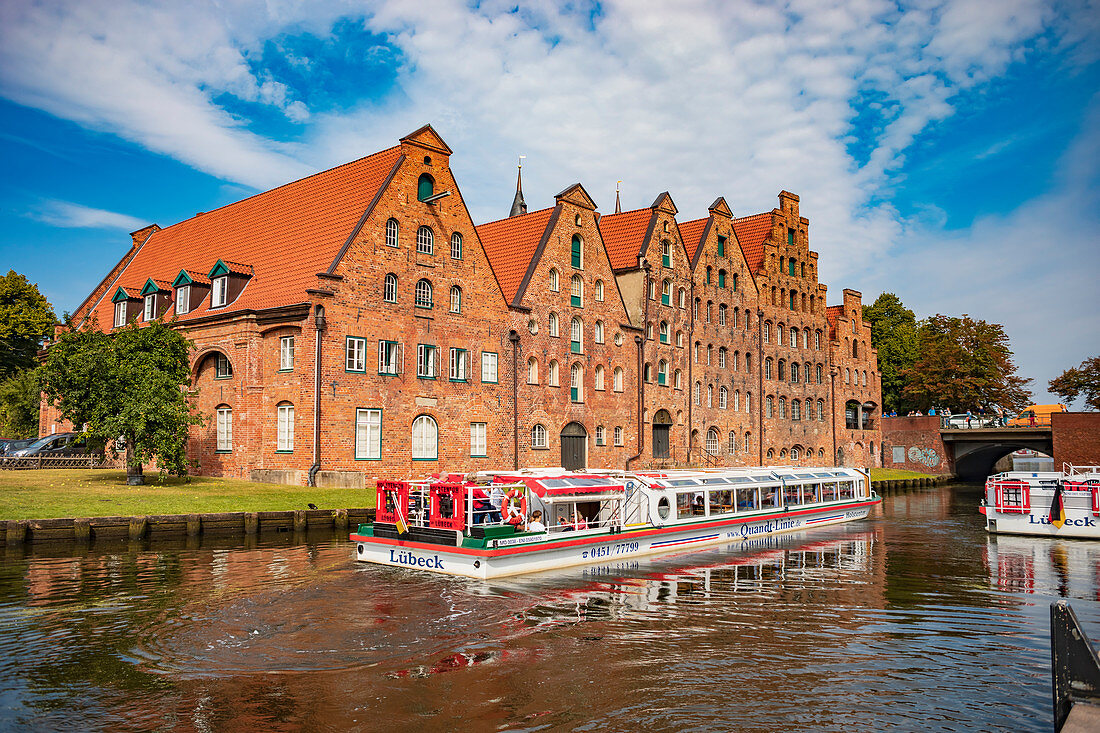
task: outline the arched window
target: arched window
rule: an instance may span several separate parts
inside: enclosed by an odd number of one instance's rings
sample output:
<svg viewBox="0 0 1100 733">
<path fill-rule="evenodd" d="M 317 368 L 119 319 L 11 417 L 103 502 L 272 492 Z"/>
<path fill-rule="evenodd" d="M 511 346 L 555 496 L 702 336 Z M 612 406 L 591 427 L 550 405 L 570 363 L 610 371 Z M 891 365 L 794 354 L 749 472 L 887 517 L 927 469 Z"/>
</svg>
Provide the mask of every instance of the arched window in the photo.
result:
<svg viewBox="0 0 1100 733">
<path fill-rule="evenodd" d="M 549 287 L 552 292 L 559 292 L 559 276 L 558 272 L 556 268 L 551 268 L 549 272 Z"/>
<path fill-rule="evenodd" d="M 540 424 L 536 424 L 532 427 L 531 440 L 531 448 L 542 449 L 548 448 L 548 433 L 545 427 Z"/>
<path fill-rule="evenodd" d="M 621 426 L 615 426 L 613 431 L 614 441 L 615 446 L 623 446 L 623 430 Z"/>
<path fill-rule="evenodd" d="M 654 330 L 652 321 L 646 324 L 646 339 L 651 341 L 654 337 Z"/>
<path fill-rule="evenodd" d="M 682 309 L 686 308 L 687 296 L 686 290 L 684 288 L 680 288 L 678 292 L 678 307 Z"/>
<path fill-rule="evenodd" d="M 766 357 L 764 361 L 764 379 L 772 379 L 772 357 Z"/>
<path fill-rule="evenodd" d="M 601 391 L 605 389 L 605 368 L 601 365 L 597 365 L 594 370 L 594 388 Z"/>
<path fill-rule="evenodd" d="M 538 360 L 533 356 L 528 359 L 527 382 L 529 384 L 538 384 L 539 378 L 539 373 Z"/>
<path fill-rule="evenodd" d="M 726 269 L 719 269 L 718 274 L 718 288 L 725 288 L 726 282 Z"/>
<path fill-rule="evenodd" d="M 720 304 L 718 310 L 718 321 L 719 325 L 726 325 L 727 319 L 727 306 L 724 304 Z"/>
<path fill-rule="evenodd" d="M 462 260 L 462 237 L 460 233 L 456 232 L 452 234 L 451 241 L 451 258 L 457 260 Z"/>
<path fill-rule="evenodd" d="M 790 344 L 791 348 L 798 348 L 798 341 L 799 333 L 796 327 L 791 327 L 789 332 L 790 338 Z"/>
<path fill-rule="evenodd" d="M 551 337 L 559 337 L 558 319 L 556 313 L 551 312 L 548 317 L 548 335 Z"/>
<path fill-rule="evenodd" d="M 814 332 L 814 347 L 817 351 L 821 349 L 821 337 L 822 333 L 819 329 Z"/>
<path fill-rule="evenodd" d="M 792 421 L 801 421 L 801 404 L 800 400 L 796 399 L 792 400 L 791 407 L 791 417 Z"/>
<path fill-rule="evenodd" d="M 800 452 L 799 447 L 792 447 L 790 451 L 790 457 L 791 461 L 795 461 L 799 460 Z"/>
<path fill-rule="evenodd" d="M 681 331 L 676 331 L 676 346 L 680 348 L 684 348 L 684 333 Z"/>
<path fill-rule="evenodd" d="M 696 382 L 694 385 L 693 400 L 695 405 L 701 405 L 701 400 L 702 388 L 700 382 Z"/>
<path fill-rule="evenodd" d="M 739 282 L 738 273 L 734 272 L 732 275 L 732 290 L 737 291 L 739 287 Z"/>
<path fill-rule="evenodd" d="M 582 353 L 582 340 L 583 334 L 582 323 L 579 318 L 575 317 L 571 319 L 571 342 L 570 346 L 571 352 L 577 354 Z"/>
<path fill-rule="evenodd" d="M 858 341 L 852 340 L 852 358 L 858 358 Z"/>
<path fill-rule="evenodd" d="M 781 359 L 777 363 L 777 379 L 780 381 L 785 381 L 786 368 L 786 364 L 785 360 Z"/>
<path fill-rule="evenodd" d="M 713 407 L 714 403 L 714 388 L 712 383 L 707 386 L 707 407 L 709 408 Z"/>
<path fill-rule="evenodd" d="M 823 399 L 817 399 L 817 417 L 818 421 L 825 421 L 824 403 Z"/>
<path fill-rule="evenodd" d="M 216 407 L 216 452 L 229 452 L 233 450 L 232 429 L 232 408 L 228 405 L 223 404 Z"/>
<path fill-rule="evenodd" d="M 399 247 L 399 225 L 396 219 L 391 218 L 387 221 L 385 231 L 385 242 L 387 246 L 395 247 Z"/>
<path fill-rule="evenodd" d="M 717 455 L 719 450 L 719 443 L 720 439 L 718 429 L 711 427 L 713 428 L 708 429 L 706 436 L 706 450 L 709 455 Z"/>
<path fill-rule="evenodd" d="M 434 235 L 432 229 L 427 226 L 420 226 L 417 232 L 417 253 L 424 254 L 433 254 L 434 248 Z"/>
<path fill-rule="evenodd" d="M 751 412 L 752 393 L 747 391 L 745 399 L 745 412 L 747 413 Z"/>
<path fill-rule="evenodd" d="M 662 294 L 661 301 L 663 305 L 670 306 L 672 305 L 672 281 L 666 278 L 662 283 Z"/>
<path fill-rule="evenodd" d="M 643 380 L 647 383 L 652 382 L 652 365 L 648 362 L 643 365 Z"/>
<path fill-rule="evenodd" d="M 434 180 L 429 174 L 425 173 L 418 178 L 417 195 L 418 201 L 423 201 L 431 197 L 434 192 Z"/>
<path fill-rule="evenodd" d="M 584 401 L 583 384 L 583 367 L 578 363 L 571 364 L 571 377 L 570 398 L 572 402 L 580 403 Z"/>
<path fill-rule="evenodd" d="M 774 459 L 774 449 L 770 448 L 767 451 L 767 452 L 766 456 L 769 461 Z"/>
<path fill-rule="evenodd" d="M 845 371 L 845 382 L 846 384 L 850 383 L 850 369 L 846 368 Z"/>
<path fill-rule="evenodd" d="M 803 335 L 802 344 L 803 348 L 809 348 L 809 344 L 810 332 L 808 328 L 803 330 Z"/>
<path fill-rule="evenodd" d="M 571 267 L 578 269 L 583 269 L 583 243 L 581 237 L 577 234 L 573 234 L 571 241 Z"/>
<path fill-rule="evenodd" d="M 812 365 L 808 362 L 804 363 L 803 377 L 806 384 L 810 384 L 812 376 Z"/>
<path fill-rule="evenodd" d="M 294 451 L 294 430 L 295 426 L 294 411 L 294 405 L 288 402 L 284 402 L 277 405 L 277 451 L 286 452 Z"/>
<path fill-rule="evenodd" d="M 657 383 L 662 386 L 666 386 L 668 383 L 668 362 L 663 359 L 658 362 Z"/>
<path fill-rule="evenodd" d="M 662 263 L 662 267 L 672 267 L 672 246 L 670 241 L 666 239 L 661 241 Z"/>
<path fill-rule="evenodd" d="M 751 446 L 751 432 L 746 432 L 744 438 L 742 445 L 743 452 L 749 453 Z"/>
<path fill-rule="evenodd" d="M 711 365 L 713 362 L 713 344 L 707 344 L 707 366 Z"/>
<path fill-rule="evenodd" d="M 727 452 L 730 454 L 734 454 L 736 451 L 736 435 L 734 431 L 730 431 L 728 434 Z"/>
<path fill-rule="evenodd" d="M 582 277 L 578 274 L 574 274 L 571 279 L 571 305 L 574 307 L 583 307 L 583 303 L 584 285 Z"/>
<path fill-rule="evenodd" d="M 604 325 L 601 320 L 597 320 L 594 325 L 594 339 L 595 343 L 604 343 L 605 336 L 604 335 Z"/>
<path fill-rule="evenodd" d="M 619 392 L 623 391 L 623 371 L 621 367 L 615 367 L 613 371 L 613 383 L 612 387 L 613 391 Z"/>
<path fill-rule="evenodd" d="M 719 347 L 718 352 L 718 368 L 726 368 L 727 358 L 727 351 L 725 347 Z"/>
<path fill-rule="evenodd" d="M 432 291 L 432 284 L 426 279 L 420 279 L 415 286 L 415 303 L 416 307 L 425 308 L 433 308 Z"/>
<path fill-rule="evenodd" d="M 604 300 L 604 284 L 601 279 L 597 279 L 594 285 L 594 289 L 595 297 L 596 301 L 601 302 Z"/>
<path fill-rule="evenodd" d="M 648 290 L 647 295 L 650 300 L 656 300 L 656 281 L 650 280 L 648 284 Z"/>
<path fill-rule="evenodd" d="M 777 327 L 777 344 L 782 347 L 784 344 L 785 327 L 781 322 Z"/>
<path fill-rule="evenodd" d="M 458 286 L 452 286 L 450 292 L 450 313 L 461 313 L 461 288 Z"/>
<path fill-rule="evenodd" d="M 675 389 L 682 389 L 682 370 L 676 369 L 674 375 L 674 385 Z"/>
<path fill-rule="evenodd" d="M 799 381 L 799 364 L 796 362 L 792 362 L 790 365 L 790 380 L 792 384 L 797 384 Z"/>
<path fill-rule="evenodd" d="M 710 285 L 712 281 L 712 274 L 713 268 L 708 265 L 705 269 L 705 284 Z"/>
<path fill-rule="evenodd" d="M 752 374 L 752 354 L 746 352 L 745 357 L 745 371 Z"/>
<path fill-rule="evenodd" d="M 214 363 L 215 379 L 225 379 L 233 376 L 233 370 L 232 365 L 229 359 L 224 353 L 217 352 L 209 357 Z"/>
<path fill-rule="evenodd" d="M 659 328 L 659 338 L 661 343 L 666 344 L 670 343 L 669 332 L 669 325 L 667 321 L 661 321 Z"/>
<path fill-rule="evenodd" d="M 595 433 L 595 441 L 597 446 L 601 446 L 605 445 L 606 441 L 605 433 L 605 429 L 603 425 L 597 425 Z"/>
<path fill-rule="evenodd" d="M 427 415 L 420 415 L 412 422 L 412 437 L 411 456 L 413 460 L 435 460 L 438 456 L 438 428 L 435 419 Z"/>
<path fill-rule="evenodd" d="M 764 343 L 770 343 L 770 334 L 771 326 L 770 322 L 765 322 L 763 325 L 763 339 Z"/>
<path fill-rule="evenodd" d="M 818 363 L 815 367 L 815 375 L 817 384 L 823 384 L 823 365 Z"/>
<path fill-rule="evenodd" d="M 719 387 L 718 399 L 718 407 L 721 409 L 726 409 L 728 402 L 728 389 L 724 386 Z"/>
<path fill-rule="evenodd" d="M 548 365 L 548 382 L 550 386 L 559 386 L 559 366 L 557 360 L 551 360 Z"/>
<path fill-rule="evenodd" d="M 786 411 L 787 401 L 785 397 L 780 397 L 778 400 L 778 418 L 782 419 L 786 419 Z"/>
<path fill-rule="evenodd" d="M 396 274 L 390 273 L 384 277 L 384 289 L 383 296 L 385 302 L 395 303 L 397 299 L 397 290 L 398 280 Z"/>
</svg>

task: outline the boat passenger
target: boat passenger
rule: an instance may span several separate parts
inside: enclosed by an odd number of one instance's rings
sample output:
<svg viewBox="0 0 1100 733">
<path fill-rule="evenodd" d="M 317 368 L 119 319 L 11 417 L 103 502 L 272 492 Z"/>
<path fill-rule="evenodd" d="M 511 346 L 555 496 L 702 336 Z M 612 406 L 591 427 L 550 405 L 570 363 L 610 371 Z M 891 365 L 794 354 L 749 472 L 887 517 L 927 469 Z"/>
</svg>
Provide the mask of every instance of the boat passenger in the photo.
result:
<svg viewBox="0 0 1100 733">
<path fill-rule="evenodd" d="M 576 530 L 583 530 L 588 528 L 588 525 L 583 516 L 576 512 L 573 516 L 573 522 L 572 527 Z"/>
<path fill-rule="evenodd" d="M 546 527 L 541 520 L 542 520 L 542 514 L 541 510 L 536 510 L 531 513 L 529 521 L 526 530 L 529 532 L 539 532 L 546 531 Z"/>
<path fill-rule="evenodd" d="M 559 517 L 558 521 L 558 525 L 561 529 L 561 531 L 574 531 L 575 528 L 569 517 L 563 515 Z"/>
<path fill-rule="evenodd" d="M 488 498 L 491 509 L 487 516 L 487 521 L 500 524 L 502 521 L 502 508 L 505 498 L 505 494 L 499 485 L 494 484 L 491 489 Z"/>
<path fill-rule="evenodd" d="M 474 486 L 471 491 L 473 500 L 473 511 L 472 524 L 483 524 L 489 521 L 493 507 L 484 489 L 479 486 Z"/>
</svg>

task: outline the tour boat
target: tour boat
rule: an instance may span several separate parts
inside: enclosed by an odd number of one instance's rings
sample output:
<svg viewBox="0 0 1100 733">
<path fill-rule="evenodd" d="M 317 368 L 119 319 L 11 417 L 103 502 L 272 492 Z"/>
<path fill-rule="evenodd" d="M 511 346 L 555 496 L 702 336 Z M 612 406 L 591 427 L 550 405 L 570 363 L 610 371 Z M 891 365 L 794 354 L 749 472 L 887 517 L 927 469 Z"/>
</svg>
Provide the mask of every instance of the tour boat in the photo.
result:
<svg viewBox="0 0 1100 733">
<path fill-rule="evenodd" d="M 762 468 L 687 469 L 656 472 L 572 472 L 559 468 L 438 476 L 416 481 L 378 481 L 375 523 L 362 525 L 351 536 L 359 561 L 486 579 L 693 549 L 773 534 L 864 519 L 881 499 L 871 491 L 868 474 L 853 468 L 770 467 Z"/>
<path fill-rule="evenodd" d="M 1065 464 L 1062 472 L 1025 472 L 1013 471 L 996 474 L 988 478 L 985 485 L 985 496 L 979 511 L 985 515 L 987 531 L 997 533 L 1100 539 L 1100 466 L 1073 466 Z"/>
</svg>

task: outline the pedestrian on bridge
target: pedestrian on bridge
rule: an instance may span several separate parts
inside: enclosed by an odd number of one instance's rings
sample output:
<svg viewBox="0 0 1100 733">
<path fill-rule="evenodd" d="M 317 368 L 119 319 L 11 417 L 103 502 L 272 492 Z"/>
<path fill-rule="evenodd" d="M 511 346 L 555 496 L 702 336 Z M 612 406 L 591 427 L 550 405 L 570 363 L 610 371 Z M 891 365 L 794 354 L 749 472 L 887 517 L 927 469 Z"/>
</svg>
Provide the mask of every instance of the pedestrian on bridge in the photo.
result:
<svg viewBox="0 0 1100 733">
<path fill-rule="evenodd" d="M 972 412 L 969 408 L 966 413 L 966 426 L 969 430 L 971 428 Z"/>
</svg>

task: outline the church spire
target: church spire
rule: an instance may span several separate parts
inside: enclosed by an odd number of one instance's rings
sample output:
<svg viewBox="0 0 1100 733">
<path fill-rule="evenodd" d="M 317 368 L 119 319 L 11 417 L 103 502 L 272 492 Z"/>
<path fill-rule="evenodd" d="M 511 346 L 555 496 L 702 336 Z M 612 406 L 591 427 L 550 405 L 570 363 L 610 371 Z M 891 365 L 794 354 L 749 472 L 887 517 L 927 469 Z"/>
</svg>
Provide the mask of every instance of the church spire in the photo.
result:
<svg viewBox="0 0 1100 733">
<path fill-rule="evenodd" d="M 621 213 L 621 207 L 620 198 L 619 185 L 622 181 L 620 180 L 616 182 L 616 191 L 615 212 L 616 214 Z"/>
<path fill-rule="evenodd" d="M 522 190 L 522 160 L 527 156 L 521 155 L 519 157 L 516 192 L 509 216 L 510 217 L 527 214 L 527 206 L 524 200 Z"/>
</svg>

